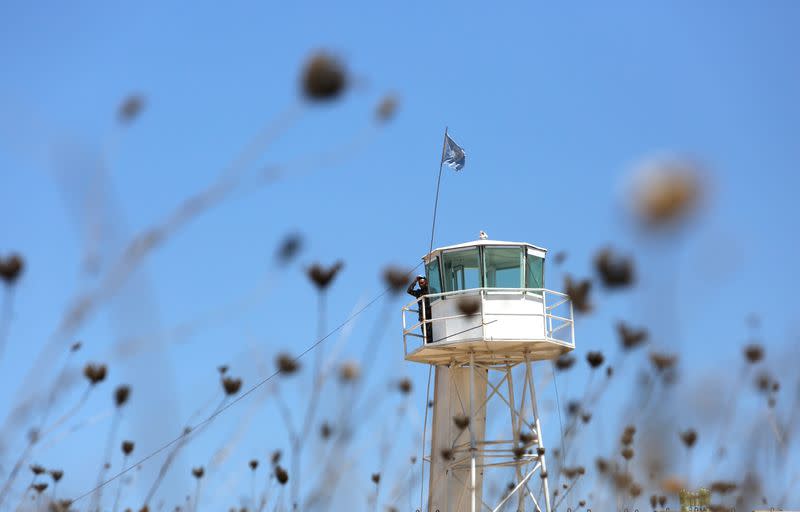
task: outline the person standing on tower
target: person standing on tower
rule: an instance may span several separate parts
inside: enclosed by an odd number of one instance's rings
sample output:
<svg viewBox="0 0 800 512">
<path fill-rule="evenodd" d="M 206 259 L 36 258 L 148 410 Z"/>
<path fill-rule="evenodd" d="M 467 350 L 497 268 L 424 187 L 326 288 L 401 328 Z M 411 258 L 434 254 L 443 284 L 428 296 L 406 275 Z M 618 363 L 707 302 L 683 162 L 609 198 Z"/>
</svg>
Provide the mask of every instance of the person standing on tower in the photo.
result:
<svg viewBox="0 0 800 512">
<path fill-rule="evenodd" d="M 428 282 L 425 276 L 419 275 L 411 283 L 407 289 L 407 293 L 417 298 L 425 297 L 419 304 L 418 309 L 418 314 L 420 322 L 427 321 L 421 325 L 425 342 L 429 344 L 432 340 L 431 308 L 430 301 L 427 297 L 429 291 Z M 415 284 L 420 287 L 415 290 Z"/>
</svg>

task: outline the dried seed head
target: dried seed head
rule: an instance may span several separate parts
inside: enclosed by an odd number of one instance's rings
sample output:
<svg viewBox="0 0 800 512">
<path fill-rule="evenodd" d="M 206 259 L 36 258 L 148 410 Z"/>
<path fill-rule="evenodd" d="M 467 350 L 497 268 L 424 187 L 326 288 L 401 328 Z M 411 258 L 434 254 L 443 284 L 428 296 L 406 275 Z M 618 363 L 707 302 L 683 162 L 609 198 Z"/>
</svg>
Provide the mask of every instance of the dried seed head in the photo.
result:
<svg viewBox="0 0 800 512">
<path fill-rule="evenodd" d="M 519 437 L 520 442 L 521 442 L 526 446 L 531 444 L 538 439 L 535 433 L 531 432 L 520 432 Z"/>
<path fill-rule="evenodd" d="M 752 364 L 756 363 L 762 360 L 764 356 L 764 349 L 762 345 L 758 344 L 751 344 L 746 346 L 744 350 L 744 354 L 747 361 Z"/>
<path fill-rule="evenodd" d="M 567 479 L 571 480 L 575 478 L 580 474 L 582 474 L 583 473 L 579 473 L 579 467 L 573 467 L 575 468 L 567 467 L 562 468 L 562 472 Z"/>
<path fill-rule="evenodd" d="M 396 294 L 405 290 L 409 283 L 409 277 L 410 273 L 408 269 L 395 266 L 388 266 L 384 268 L 382 275 L 384 282 L 391 292 Z"/>
<path fill-rule="evenodd" d="M 469 316 L 473 316 L 480 312 L 481 306 L 481 301 L 478 297 L 462 296 L 457 299 L 457 307 L 462 314 Z"/>
<path fill-rule="evenodd" d="M 12 254 L 5 258 L 0 258 L 0 278 L 6 285 L 11 286 L 18 280 L 24 269 L 24 261 L 19 254 Z"/>
<path fill-rule="evenodd" d="M 574 416 L 580 413 L 582 408 L 580 401 L 576 400 L 570 400 L 566 406 L 566 411 L 569 416 Z"/>
<path fill-rule="evenodd" d="M 634 281 L 634 265 L 631 259 L 620 256 L 616 254 L 610 249 L 606 248 L 601 250 L 596 254 L 594 262 L 595 269 L 599 276 L 603 285 L 607 288 L 619 288 L 631 285 Z"/>
<path fill-rule="evenodd" d="M 328 439 L 331 437 L 332 433 L 332 428 L 330 424 L 326 422 L 325 422 L 321 425 L 320 430 L 320 436 L 324 439 Z"/>
<path fill-rule="evenodd" d="M 50 508 L 50 512 L 70 512 L 71 510 L 72 500 L 66 499 L 60 499 L 62 500 L 53 501 L 49 504 Z"/>
<path fill-rule="evenodd" d="M 599 473 L 606 473 L 609 469 L 609 464 L 607 460 L 601 457 L 599 457 L 595 459 L 595 464 L 597 469 Z"/>
<path fill-rule="evenodd" d="M 45 490 L 47 489 L 48 485 L 47 483 L 41 482 L 40 483 L 36 483 L 31 485 L 32 488 L 39 494 L 40 494 Z"/>
<path fill-rule="evenodd" d="M 76 341 L 71 345 L 70 350 L 72 352 L 77 352 L 82 346 L 82 342 L 78 341 Z"/>
<path fill-rule="evenodd" d="M 631 497 L 635 498 L 639 496 L 642 492 L 642 488 L 639 484 L 635 483 L 632 483 L 629 488 L 629 492 L 631 496 Z"/>
<path fill-rule="evenodd" d="M 331 266 L 327 268 L 324 267 L 317 262 L 307 269 L 307 274 L 309 278 L 319 291 L 323 291 L 327 289 L 343 266 L 344 265 L 342 261 L 338 261 Z"/>
<path fill-rule="evenodd" d="M 541 447 L 537 447 L 537 455 L 541 457 L 542 456 L 545 454 L 545 448 L 540 446 Z"/>
<path fill-rule="evenodd" d="M 602 353 L 598 351 L 591 351 L 586 354 L 586 359 L 591 368 L 594 369 L 602 365 L 604 361 L 604 357 Z"/>
<path fill-rule="evenodd" d="M 677 361 L 677 355 L 668 354 L 660 353 L 651 353 L 649 356 L 651 363 L 657 371 L 661 372 L 672 369 L 676 365 Z"/>
<path fill-rule="evenodd" d="M 255 471 L 257 468 L 259 463 L 258 460 L 255 459 L 251 459 L 249 462 L 249 466 L 251 470 Z"/>
<path fill-rule="evenodd" d="M 634 451 L 633 449 L 629 447 L 625 447 L 620 452 L 623 458 L 627 459 L 625 460 L 630 460 L 634 455 Z"/>
<path fill-rule="evenodd" d="M 220 374 L 221 375 L 225 375 L 227 372 L 229 368 L 227 365 L 221 365 L 217 367 L 217 369 Z"/>
<path fill-rule="evenodd" d="M 84 368 L 83 373 L 85 377 L 89 380 L 91 385 L 94 385 L 102 381 L 106 378 L 107 374 L 107 368 L 105 364 L 100 364 L 88 363 Z"/>
<path fill-rule="evenodd" d="M 40 475 L 46 472 L 46 469 L 42 466 L 37 464 L 33 464 L 29 466 L 34 475 Z"/>
<path fill-rule="evenodd" d="M 636 171 L 632 185 L 630 198 L 633 212 L 643 225 L 650 228 L 664 228 L 675 225 L 686 218 L 697 209 L 703 192 L 701 181 L 702 170 L 694 161 L 673 159 L 648 162 Z"/>
<path fill-rule="evenodd" d="M 588 424 L 590 421 L 592 417 L 591 413 L 582 413 L 581 416 L 581 420 L 584 424 Z"/>
<path fill-rule="evenodd" d="M 765 393 L 769 392 L 772 385 L 773 380 L 771 375 L 765 371 L 763 371 L 756 375 L 755 382 L 756 389 L 760 392 Z"/>
<path fill-rule="evenodd" d="M 591 281 L 587 279 L 577 281 L 573 281 L 571 276 L 567 275 L 565 278 L 565 283 L 564 287 L 566 293 L 569 297 L 575 310 L 581 313 L 587 313 L 591 311 L 593 306 L 590 301 L 589 293 L 591 289 Z"/>
<path fill-rule="evenodd" d="M 650 503 L 652 508 L 655 508 L 657 504 L 658 500 L 658 496 L 654 494 L 650 496 Z"/>
<path fill-rule="evenodd" d="M 204 475 L 204 470 L 203 466 L 198 466 L 200 467 L 194 467 L 192 470 L 192 475 L 197 479 L 201 479 Z"/>
<path fill-rule="evenodd" d="M 659 506 L 664 507 L 667 501 L 667 497 L 663 495 L 662 495 L 658 497 L 658 500 Z"/>
<path fill-rule="evenodd" d="M 288 472 L 285 469 L 278 465 L 276 465 L 274 469 L 274 473 L 276 478 L 281 485 L 285 485 L 288 482 L 289 478 Z"/>
<path fill-rule="evenodd" d="M 398 383 L 398 388 L 401 393 L 407 395 L 412 391 L 412 384 L 410 379 L 408 378 L 402 378 Z"/>
<path fill-rule="evenodd" d="M 48 472 L 53 480 L 54 482 L 58 482 L 62 478 L 64 473 L 63 470 L 55 469 L 53 469 Z"/>
<path fill-rule="evenodd" d="M 559 265 L 563 263 L 567 258 L 568 254 L 564 251 L 557 251 L 552 258 L 553 262 L 557 265 Z"/>
<path fill-rule="evenodd" d="M 284 238 L 279 247 L 276 254 L 276 259 L 278 263 L 284 265 L 290 263 L 299 253 L 302 249 L 303 245 L 303 237 L 298 233 L 291 233 Z"/>
<path fill-rule="evenodd" d="M 285 353 L 282 353 L 277 356 L 276 361 L 276 365 L 280 373 L 287 375 L 291 375 L 299 370 L 299 364 L 297 360 L 289 354 Z"/>
<path fill-rule="evenodd" d="M 442 458 L 443 459 L 447 461 L 452 460 L 453 460 L 454 452 L 452 449 L 448 448 L 443 448 L 440 450 L 440 454 Z"/>
<path fill-rule="evenodd" d="M 347 83 L 347 76 L 345 68 L 338 59 L 325 52 L 319 51 L 311 57 L 305 66 L 302 73 L 302 90 L 307 99 L 314 101 L 329 101 L 339 96 L 345 88 Z"/>
<path fill-rule="evenodd" d="M 520 459 L 525 455 L 526 449 L 525 447 L 517 446 L 512 449 L 512 451 L 515 460 L 519 460 Z"/>
<path fill-rule="evenodd" d="M 711 484 L 710 489 L 713 493 L 725 494 L 729 493 L 737 489 L 737 485 L 735 482 L 725 481 L 716 481 Z"/>
<path fill-rule="evenodd" d="M 616 327 L 619 336 L 620 342 L 624 350 L 631 350 L 640 346 L 646 342 L 648 337 L 648 331 L 642 327 L 638 329 L 630 327 L 623 322 L 619 322 Z"/>
<path fill-rule="evenodd" d="M 240 378 L 224 377 L 222 381 L 223 388 L 227 396 L 231 396 L 237 394 L 241 388 L 242 384 L 242 380 Z"/>
<path fill-rule="evenodd" d="M 130 94 L 120 105 L 118 111 L 118 117 L 119 121 L 124 123 L 133 121 L 140 113 L 144 107 L 145 101 L 143 96 L 139 94 Z"/>
<path fill-rule="evenodd" d="M 282 454 L 283 453 L 279 450 L 275 450 L 271 455 L 270 459 L 273 466 L 278 464 L 280 461 Z"/>
<path fill-rule="evenodd" d="M 346 361 L 340 366 L 339 371 L 339 375 L 340 381 L 345 382 L 351 382 L 357 380 L 360 376 L 360 367 L 357 361 Z"/>
<path fill-rule="evenodd" d="M 128 401 L 130 394 L 131 390 L 130 386 L 122 385 L 117 387 L 114 393 L 114 399 L 116 407 L 122 407 Z"/>
<path fill-rule="evenodd" d="M 586 501 L 584 500 L 579 500 L 579 507 L 584 508 L 586 505 Z"/>
<path fill-rule="evenodd" d="M 615 471 L 612 475 L 614 485 L 617 489 L 622 490 L 627 489 L 633 482 L 633 477 L 629 473 L 621 471 Z"/>
<path fill-rule="evenodd" d="M 381 473 L 373 473 L 371 476 L 371 478 L 372 482 L 376 484 L 376 485 L 379 484 L 381 475 L 379 474 Z"/>
<path fill-rule="evenodd" d="M 389 121 L 394 115 L 398 106 L 398 100 L 396 95 L 392 94 L 387 94 L 378 105 L 376 112 L 376 116 L 379 121 L 384 122 Z"/>
<path fill-rule="evenodd" d="M 606 375 L 609 379 L 610 378 L 613 376 L 613 367 L 609 365 L 609 366 L 606 367 Z"/>
<path fill-rule="evenodd" d="M 457 415 L 452 418 L 454 423 L 458 429 L 463 431 L 469 426 L 470 422 L 470 418 L 464 415 Z"/>
<path fill-rule="evenodd" d="M 570 354 L 563 354 L 555 361 L 555 365 L 558 370 L 564 371 L 569 369 L 573 366 L 575 362 L 575 358 Z"/>
<path fill-rule="evenodd" d="M 696 441 L 698 436 L 694 429 L 689 429 L 679 434 L 681 439 L 687 448 L 692 448 Z"/>
<path fill-rule="evenodd" d="M 133 441 L 126 440 L 121 443 L 121 449 L 124 455 L 126 456 L 130 455 L 133 451 L 135 446 Z"/>
</svg>

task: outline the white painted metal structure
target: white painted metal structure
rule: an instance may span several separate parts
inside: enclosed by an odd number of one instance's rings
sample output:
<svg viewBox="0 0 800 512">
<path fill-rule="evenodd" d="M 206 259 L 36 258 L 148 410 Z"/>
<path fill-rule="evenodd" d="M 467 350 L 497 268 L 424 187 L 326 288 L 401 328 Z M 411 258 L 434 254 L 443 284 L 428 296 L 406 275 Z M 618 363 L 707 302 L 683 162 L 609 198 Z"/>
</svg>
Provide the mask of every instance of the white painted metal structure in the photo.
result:
<svg viewBox="0 0 800 512">
<path fill-rule="evenodd" d="M 435 249 L 423 258 L 429 285 L 429 294 L 403 307 L 403 332 L 404 352 L 406 360 L 434 365 L 435 381 L 431 440 L 422 461 L 430 467 L 427 512 L 499 511 L 503 510 L 551 512 L 544 443 L 536 400 L 533 362 L 552 359 L 574 349 L 574 327 L 569 296 L 543 288 L 545 249 L 525 243 L 482 240 Z M 513 478 L 513 483 L 501 492 L 483 489 L 483 481 L 490 471 L 498 472 L 499 477 Z M 509 411 L 504 418 L 489 417 L 492 435 L 487 435 L 487 415 L 497 416 L 497 408 Z M 422 301 L 430 302 L 430 319 Z M 425 343 L 424 329 L 429 329 L 429 342 Z"/>
</svg>

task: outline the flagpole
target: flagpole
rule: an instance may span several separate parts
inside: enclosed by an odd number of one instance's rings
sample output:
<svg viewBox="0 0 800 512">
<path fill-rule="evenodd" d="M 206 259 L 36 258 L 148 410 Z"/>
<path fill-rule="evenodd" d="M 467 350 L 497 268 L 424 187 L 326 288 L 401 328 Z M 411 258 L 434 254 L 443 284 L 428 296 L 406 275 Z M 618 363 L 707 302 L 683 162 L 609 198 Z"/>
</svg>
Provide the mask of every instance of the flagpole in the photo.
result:
<svg viewBox="0 0 800 512">
<path fill-rule="evenodd" d="M 443 144 L 442 151 L 440 159 L 440 166 L 437 181 L 435 201 L 432 225 L 430 243 L 428 256 L 432 252 L 432 248 L 434 239 L 435 228 L 438 205 L 440 186 L 444 160 L 448 130 L 448 127 L 446 126 L 443 139 Z"/>
<path fill-rule="evenodd" d="M 443 141 L 443 145 L 440 160 L 440 166 L 438 175 L 434 208 L 430 243 L 428 257 L 432 251 L 434 237 L 440 186 L 447 140 L 448 127 L 446 125 Z M 427 405 L 424 412 L 426 417 L 424 423 L 422 449 L 421 471 L 420 506 L 420 511 L 423 510 L 424 475 L 425 464 L 424 457 L 426 432 L 427 428 Z M 430 385 L 430 372 L 428 385 Z"/>
</svg>

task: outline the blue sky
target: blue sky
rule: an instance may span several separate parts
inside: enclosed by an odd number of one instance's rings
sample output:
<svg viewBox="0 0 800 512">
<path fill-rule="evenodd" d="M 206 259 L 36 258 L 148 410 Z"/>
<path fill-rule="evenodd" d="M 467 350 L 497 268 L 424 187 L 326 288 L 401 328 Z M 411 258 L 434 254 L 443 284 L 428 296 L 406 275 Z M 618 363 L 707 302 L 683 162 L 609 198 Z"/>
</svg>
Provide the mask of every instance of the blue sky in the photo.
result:
<svg viewBox="0 0 800 512">
<path fill-rule="evenodd" d="M 697 371 L 738 364 L 739 348 L 749 336 L 744 319 L 751 311 L 763 318 L 760 334 L 776 362 L 796 354 L 800 247 L 795 234 L 800 208 L 795 196 L 800 158 L 800 67 L 797 63 L 799 5 L 791 2 L 684 2 L 657 4 L 633 2 L 553 8 L 536 5 L 391 4 L 335 5 L 249 3 L 224 7 L 212 4 L 118 6 L 97 2 L 4 5 L 0 10 L 0 216 L 0 254 L 19 250 L 28 265 L 15 297 L 11 334 L 0 363 L 3 404 L 9 404 L 71 299 L 93 281 L 79 271 L 86 239 L 75 182 L 88 169 L 105 169 L 110 254 L 126 239 L 166 217 L 186 196 L 207 187 L 256 131 L 294 107 L 301 114 L 259 160 L 259 166 L 287 162 L 313 152 L 339 147 L 368 132 L 367 146 L 345 162 L 242 193 L 197 218 L 156 250 L 119 296 L 91 318 L 77 335 L 86 344 L 76 361 L 109 360 L 111 383 L 131 382 L 135 392 L 120 434 L 140 440 L 139 456 L 175 434 L 195 409 L 216 393 L 215 366 L 225 363 L 249 385 L 269 371 L 277 351 L 299 352 L 315 339 L 316 300 L 302 269 L 313 261 L 346 263 L 329 296 L 328 324 L 333 327 L 381 290 L 380 270 L 389 263 L 413 267 L 427 248 L 442 132 L 446 125 L 468 154 L 465 172 L 443 177 L 436 245 L 472 240 L 482 228 L 495 239 L 522 240 L 570 254 L 562 269 L 579 277 L 590 273 L 592 253 L 607 243 L 637 258 L 642 282 L 632 293 L 596 295 L 597 312 L 577 323 L 578 352 L 615 347 L 613 322 L 649 323 L 641 305 L 668 280 L 676 293 L 675 319 L 653 342 L 688 352 L 688 367 Z M 705 207 L 682 235 L 657 242 L 643 240 L 624 209 L 625 181 L 640 161 L 667 153 L 697 158 L 709 172 Z M 270 288 L 244 312 L 204 327 L 180 343 L 153 342 L 153 349 L 132 358 L 110 361 L 113 343 L 121 334 L 159 332 L 237 301 L 264 282 Z M 333 51 L 347 64 L 353 81 L 346 97 L 328 106 L 299 105 L 298 72 L 316 49 Z M 388 379 L 409 375 L 417 385 L 409 403 L 422 412 L 425 369 L 403 362 L 399 320 L 400 299 L 395 298 L 372 375 Z M 98 453 L 75 463 L 76 447 L 108 432 L 108 420 L 83 430 L 40 461 L 65 467 L 64 493 L 78 493 L 94 482 Z M 234 466 L 286 443 L 277 412 L 267 398 L 231 459 Z M 202 464 L 247 413 L 243 402 L 214 424 L 171 478 L 189 493 L 188 466 Z M 343 358 L 360 358 L 373 322 L 380 322 L 377 307 L 360 316 L 349 338 L 337 345 Z M 293 230 L 302 233 L 307 244 L 295 265 L 278 271 L 272 261 L 280 239 Z M 146 109 L 131 126 L 118 127 L 114 116 L 121 99 L 135 91 L 146 97 Z M 399 98 L 397 118 L 375 130 L 374 107 L 387 92 Z M 85 418 L 108 407 L 109 384 L 85 406 Z M 561 270 L 549 266 L 547 287 L 561 289 Z M 418 428 L 409 419 L 406 438 Z M 369 446 L 370 432 L 358 440 Z"/>
</svg>

